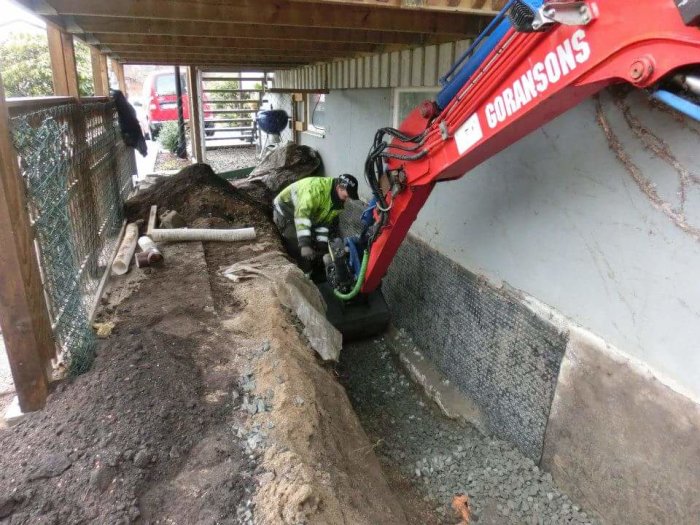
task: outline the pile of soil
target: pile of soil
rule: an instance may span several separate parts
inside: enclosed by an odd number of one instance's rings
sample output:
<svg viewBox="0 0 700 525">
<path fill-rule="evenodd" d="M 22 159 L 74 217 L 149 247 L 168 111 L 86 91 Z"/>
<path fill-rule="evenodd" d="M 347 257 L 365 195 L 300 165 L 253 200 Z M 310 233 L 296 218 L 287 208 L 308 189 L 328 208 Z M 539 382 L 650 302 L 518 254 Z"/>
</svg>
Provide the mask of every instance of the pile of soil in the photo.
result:
<svg viewBox="0 0 700 525">
<path fill-rule="evenodd" d="M 216 227 L 224 228 L 257 226 L 270 230 L 275 228 L 268 219 L 272 215 L 269 206 L 253 198 L 245 192 L 235 188 L 226 180 L 216 175 L 208 164 L 199 163 L 188 166 L 175 175 L 162 178 L 155 184 L 131 199 L 125 205 L 125 212 L 129 221 L 143 220 L 147 222 L 151 205 L 157 205 L 160 214 L 166 210 L 176 210 L 190 226 L 197 220 L 216 218 Z"/>
<path fill-rule="evenodd" d="M 9 523 L 214 523 L 407 524 L 403 509 L 390 491 L 372 447 L 332 370 L 322 366 L 298 327 L 299 322 L 277 297 L 278 286 L 288 278 L 305 279 L 302 273 L 279 252 L 279 240 L 264 212 L 221 182 L 208 167 L 197 165 L 161 182 L 128 204 L 130 219 L 146 218 L 151 204 L 178 211 L 190 223 L 205 222 L 214 226 L 254 226 L 259 235 L 254 243 L 173 243 L 160 246 L 166 260 L 162 267 L 136 269 L 110 282 L 97 321 L 115 324 L 111 336 L 101 341 L 93 368 L 80 377 L 55 385 L 46 408 L 7 430 L 0 431 L 0 520 Z M 221 267 L 262 255 L 270 254 L 250 278 L 234 283 L 221 275 Z"/>
</svg>

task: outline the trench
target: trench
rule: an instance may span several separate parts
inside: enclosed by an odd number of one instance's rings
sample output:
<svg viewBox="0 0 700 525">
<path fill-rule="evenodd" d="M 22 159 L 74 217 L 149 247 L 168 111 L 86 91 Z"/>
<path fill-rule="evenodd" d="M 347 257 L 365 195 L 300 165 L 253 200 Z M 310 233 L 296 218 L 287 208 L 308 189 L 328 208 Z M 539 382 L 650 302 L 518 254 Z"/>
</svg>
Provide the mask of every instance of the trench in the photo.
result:
<svg viewBox="0 0 700 525">
<path fill-rule="evenodd" d="M 469 496 L 472 523 L 491 525 L 526 524 L 586 524 L 597 522 L 557 488 L 550 474 L 543 472 L 529 459 L 508 443 L 487 436 L 470 423 L 447 418 L 438 407 L 411 378 L 398 358 L 398 351 L 406 351 L 406 337 L 385 335 L 344 345 L 338 369 L 338 375 L 367 434 L 391 487 L 403 505 L 412 523 L 455 524 L 459 516 L 450 506 L 456 493 Z"/>
</svg>

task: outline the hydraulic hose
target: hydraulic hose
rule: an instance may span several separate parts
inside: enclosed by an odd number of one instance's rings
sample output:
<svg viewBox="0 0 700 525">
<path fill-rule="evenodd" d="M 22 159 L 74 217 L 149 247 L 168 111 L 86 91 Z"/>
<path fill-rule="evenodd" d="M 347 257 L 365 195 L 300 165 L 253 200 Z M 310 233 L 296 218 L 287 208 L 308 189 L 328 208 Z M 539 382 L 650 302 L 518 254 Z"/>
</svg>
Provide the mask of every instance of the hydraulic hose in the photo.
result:
<svg viewBox="0 0 700 525">
<path fill-rule="evenodd" d="M 368 264 L 369 256 L 369 251 L 365 249 L 362 261 L 360 271 L 354 286 L 352 290 L 347 293 L 343 293 L 337 290 L 334 290 L 334 293 L 337 298 L 347 301 L 352 299 L 358 295 L 362 286 L 364 282 L 366 272 Z"/>
</svg>

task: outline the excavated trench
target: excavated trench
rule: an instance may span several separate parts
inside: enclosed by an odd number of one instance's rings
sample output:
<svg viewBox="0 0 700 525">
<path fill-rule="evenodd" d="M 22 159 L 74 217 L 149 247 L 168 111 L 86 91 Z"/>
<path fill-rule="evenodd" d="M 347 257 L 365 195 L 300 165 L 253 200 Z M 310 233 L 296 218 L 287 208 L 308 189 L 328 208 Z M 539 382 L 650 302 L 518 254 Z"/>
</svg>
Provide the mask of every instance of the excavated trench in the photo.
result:
<svg viewBox="0 0 700 525">
<path fill-rule="evenodd" d="M 550 474 L 541 471 L 533 461 L 505 442 L 486 436 L 471 424 L 447 418 L 439 408 L 411 378 L 399 360 L 398 351 L 411 351 L 412 345 L 404 333 L 399 333 L 346 344 L 340 358 L 339 375 L 393 490 L 402 502 L 407 513 L 415 523 L 455 524 L 457 515 L 450 505 L 456 493 L 469 496 L 472 523 L 495 525 L 516 524 L 580 524 L 595 523 L 594 519 L 557 489 Z"/>
</svg>

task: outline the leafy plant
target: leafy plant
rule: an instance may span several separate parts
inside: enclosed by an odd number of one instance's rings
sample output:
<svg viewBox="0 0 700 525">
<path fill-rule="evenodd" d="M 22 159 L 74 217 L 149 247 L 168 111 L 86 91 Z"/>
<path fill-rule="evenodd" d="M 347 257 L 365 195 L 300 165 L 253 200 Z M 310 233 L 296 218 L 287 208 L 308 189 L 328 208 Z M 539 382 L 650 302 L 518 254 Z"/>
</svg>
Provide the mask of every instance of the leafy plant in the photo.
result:
<svg viewBox="0 0 700 525">
<path fill-rule="evenodd" d="M 177 121 L 168 121 L 163 123 L 158 136 L 159 143 L 168 151 L 173 152 L 177 149 L 179 133 L 179 129 Z"/>
<path fill-rule="evenodd" d="M 49 50 L 47 37 L 39 34 L 23 33 L 13 33 L 5 40 L 0 43 L 0 70 L 5 88 L 7 97 L 31 97 L 53 95 L 53 84 Z M 94 94 L 89 46 L 76 39 L 75 44 L 75 52 L 80 94 L 86 96 Z"/>
</svg>

